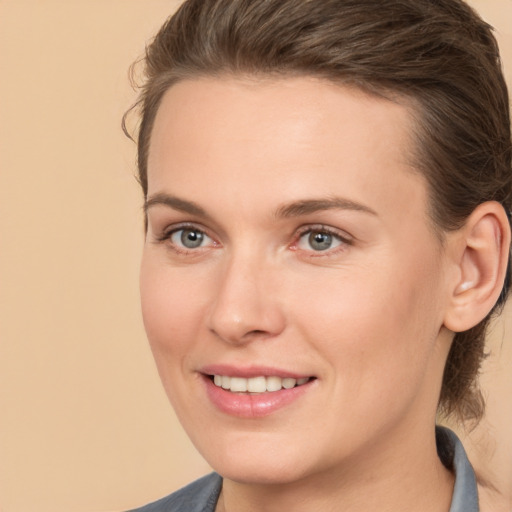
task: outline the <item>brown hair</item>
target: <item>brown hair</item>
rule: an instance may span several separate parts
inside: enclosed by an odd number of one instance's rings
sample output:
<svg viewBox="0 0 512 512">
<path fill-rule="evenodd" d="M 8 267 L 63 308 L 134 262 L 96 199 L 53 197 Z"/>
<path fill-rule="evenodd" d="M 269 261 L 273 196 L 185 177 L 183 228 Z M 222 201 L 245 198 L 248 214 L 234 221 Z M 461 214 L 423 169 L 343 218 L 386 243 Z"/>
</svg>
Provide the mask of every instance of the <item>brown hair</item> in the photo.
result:
<svg viewBox="0 0 512 512">
<path fill-rule="evenodd" d="M 415 167 L 423 173 L 429 186 L 431 217 L 439 232 L 457 229 L 480 203 L 490 200 L 500 201 L 508 213 L 512 202 L 510 121 L 508 94 L 501 68 L 498 46 L 490 28 L 466 3 L 458 0 L 188 0 L 162 27 L 146 51 L 144 81 L 136 107 L 142 112 L 138 135 L 138 158 L 139 178 L 145 197 L 147 193 L 147 160 L 152 127 L 162 97 L 172 84 L 185 78 L 231 74 L 311 75 L 360 88 L 372 94 L 408 100 L 417 119 Z M 456 334 L 446 364 L 439 405 L 442 413 L 464 419 L 478 420 L 484 412 L 484 401 L 476 383 L 484 352 L 484 340 L 490 316 L 468 331 Z M 510 265 L 503 291 L 494 310 L 505 302 L 510 278 Z"/>
</svg>

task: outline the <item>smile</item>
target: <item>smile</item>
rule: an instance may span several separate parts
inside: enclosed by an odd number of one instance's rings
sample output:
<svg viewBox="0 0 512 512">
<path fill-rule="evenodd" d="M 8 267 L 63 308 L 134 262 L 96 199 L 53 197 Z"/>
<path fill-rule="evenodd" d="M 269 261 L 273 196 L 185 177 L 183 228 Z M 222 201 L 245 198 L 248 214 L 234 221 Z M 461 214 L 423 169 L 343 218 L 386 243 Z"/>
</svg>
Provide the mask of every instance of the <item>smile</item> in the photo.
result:
<svg viewBox="0 0 512 512">
<path fill-rule="evenodd" d="M 308 395 L 317 387 L 317 377 L 291 376 L 277 376 L 266 369 L 260 374 L 254 369 L 241 371 L 218 368 L 214 371 L 202 372 L 202 380 L 205 385 L 205 391 L 211 402 L 218 410 L 227 415 L 242 418 L 260 418 L 270 415 L 299 401 L 303 396 Z M 250 376 L 236 375 L 243 372 Z"/>
<path fill-rule="evenodd" d="M 285 389 L 289 389 L 306 384 L 311 379 L 307 377 L 297 379 L 288 377 L 270 376 L 259 376 L 248 378 L 227 376 L 225 375 L 213 375 L 213 383 L 218 387 L 236 393 L 257 393 L 276 392 Z"/>
</svg>

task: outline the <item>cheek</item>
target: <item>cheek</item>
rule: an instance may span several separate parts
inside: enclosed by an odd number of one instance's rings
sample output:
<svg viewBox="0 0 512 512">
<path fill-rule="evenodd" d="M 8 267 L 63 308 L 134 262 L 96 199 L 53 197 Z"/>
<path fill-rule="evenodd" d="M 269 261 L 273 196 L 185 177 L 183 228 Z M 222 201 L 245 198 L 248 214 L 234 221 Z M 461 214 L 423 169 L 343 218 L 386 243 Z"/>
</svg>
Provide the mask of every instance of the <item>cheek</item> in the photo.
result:
<svg viewBox="0 0 512 512">
<path fill-rule="evenodd" d="M 198 328 L 201 309 L 200 298 L 204 297 L 198 279 L 187 279 L 180 270 L 167 265 L 158 258 L 150 254 L 144 254 L 141 267 L 140 280 L 141 305 L 144 324 L 148 339 L 158 364 L 160 358 L 168 353 L 175 355 L 184 351 L 193 336 L 194 330 Z"/>
<path fill-rule="evenodd" d="M 299 287 L 308 290 L 307 299 L 296 303 L 295 317 L 309 340 L 316 345 L 317 350 L 325 353 L 340 378 L 351 375 L 351 382 L 371 382 L 373 376 L 387 375 L 388 380 L 418 371 L 418 366 L 426 365 L 439 327 L 437 317 L 435 288 L 429 282 L 428 269 L 421 270 L 412 262 L 404 261 L 397 265 L 386 264 L 383 257 L 379 265 L 335 274 L 320 285 L 308 286 L 306 275 Z"/>
</svg>

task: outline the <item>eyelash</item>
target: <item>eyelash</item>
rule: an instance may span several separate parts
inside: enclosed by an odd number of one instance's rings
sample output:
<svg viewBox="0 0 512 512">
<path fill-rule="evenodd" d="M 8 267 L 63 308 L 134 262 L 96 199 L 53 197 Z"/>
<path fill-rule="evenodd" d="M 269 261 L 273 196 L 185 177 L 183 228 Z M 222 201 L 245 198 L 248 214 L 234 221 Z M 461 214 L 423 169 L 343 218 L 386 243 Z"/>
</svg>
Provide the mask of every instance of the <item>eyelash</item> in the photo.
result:
<svg viewBox="0 0 512 512">
<path fill-rule="evenodd" d="M 335 247 L 316 251 L 312 249 L 303 251 L 311 254 L 308 255 L 315 258 L 332 256 L 338 254 L 338 252 L 345 251 L 349 246 L 353 245 L 353 239 L 348 234 L 340 232 L 340 231 L 329 226 L 318 224 L 320 225 L 310 225 L 299 228 L 294 241 L 289 247 L 291 250 L 298 251 L 302 250 L 298 246 L 302 238 L 306 235 L 315 233 L 320 234 L 326 234 L 336 239 L 340 243 Z"/>
<path fill-rule="evenodd" d="M 293 251 L 301 251 L 309 253 L 309 257 L 326 257 L 334 255 L 341 251 L 344 251 L 349 246 L 353 245 L 353 239 L 349 236 L 345 234 L 341 234 L 340 231 L 324 225 L 310 225 L 299 228 L 294 237 L 294 241 L 287 247 Z M 221 244 L 208 234 L 205 229 L 190 223 L 185 223 L 167 229 L 159 236 L 155 238 L 158 243 L 169 242 L 169 246 L 174 252 L 184 255 L 199 254 L 201 250 L 210 247 L 219 247 Z M 201 234 L 212 240 L 213 244 L 202 247 L 194 248 L 186 248 L 181 246 L 177 246 L 172 240 L 173 235 L 187 229 Z M 326 234 L 336 239 L 339 243 L 336 247 L 316 251 L 313 249 L 301 249 L 298 245 L 304 236 L 311 233 Z"/>
<path fill-rule="evenodd" d="M 200 251 L 208 246 L 191 249 L 179 246 L 172 242 L 172 236 L 184 230 L 188 230 L 199 233 L 207 237 L 213 241 L 212 247 L 221 246 L 214 238 L 209 235 L 205 229 L 190 223 L 179 224 L 165 230 L 161 235 L 156 237 L 156 243 L 162 243 L 169 242 L 169 247 L 175 252 L 184 255 L 198 254 Z"/>
</svg>

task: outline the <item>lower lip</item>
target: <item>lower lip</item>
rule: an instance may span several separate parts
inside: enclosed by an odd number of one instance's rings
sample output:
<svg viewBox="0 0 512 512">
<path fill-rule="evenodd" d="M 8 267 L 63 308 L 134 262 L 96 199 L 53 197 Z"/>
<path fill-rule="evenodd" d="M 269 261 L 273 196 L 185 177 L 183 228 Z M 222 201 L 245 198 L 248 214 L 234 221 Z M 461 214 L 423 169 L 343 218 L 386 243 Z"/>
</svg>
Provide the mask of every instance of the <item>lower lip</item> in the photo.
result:
<svg viewBox="0 0 512 512">
<path fill-rule="evenodd" d="M 282 389 L 278 391 L 254 394 L 242 393 L 235 393 L 224 389 L 215 385 L 210 377 L 204 376 L 207 394 L 212 403 L 220 410 L 225 413 L 234 416 L 245 418 L 255 418 L 267 416 L 297 400 L 309 390 L 314 380 L 314 378 L 305 384 L 289 389 Z"/>
</svg>

